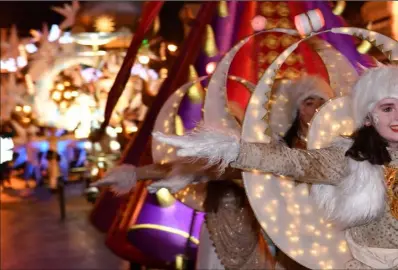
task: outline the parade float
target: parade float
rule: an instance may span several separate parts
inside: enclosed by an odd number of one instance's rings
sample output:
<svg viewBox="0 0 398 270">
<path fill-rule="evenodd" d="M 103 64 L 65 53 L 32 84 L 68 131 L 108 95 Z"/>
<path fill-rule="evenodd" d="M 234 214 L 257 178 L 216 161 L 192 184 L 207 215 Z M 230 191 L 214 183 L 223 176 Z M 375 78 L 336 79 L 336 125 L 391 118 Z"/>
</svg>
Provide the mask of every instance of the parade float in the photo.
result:
<svg viewBox="0 0 398 270">
<path fill-rule="evenodd" d="M 191 75 L 190 79 L 213 72 L 223 54 L 238 40 L 263 29 L 281 28 L 294 29 L 293 16 L 314 8 L 313 3 L 269 2 L 250 2 L 240 3 L 220 1 L 217 5 L 203 4 L 196 16 L 188 17 L 187 21 L 192 20 L 198 23 L 191 28 L 188 36 L 179 50 L 180 54 L 161 88 L 147 117 L 143 124 L 142 130 L 137 133 L 124 155 L 123 162 L 135 165 L 142 165 L 151 162 L 151 157 L 142 154 L 150 151 L 149 136 L 161 106 L 172 92 L 184 83 L 181 75 L 190 71 Z M 139 231 L 147 237 L 157 239 L 166 246 L 173 244 L 165 241 L 170 231 L 165 232 L 158 223 L 148 226 L 149 212 L 154 212 L 156 197 L 147 194 L 144 184 L 140 183 L 130 195 L 115 199 L 109 191 L 104 191 L 92 214 L 95 225 L 108 233 L 107 245 L 118 255 L 130 261 L 149 266 L 153 265 L 142 257 L 143 253 L 166 263 L 172 262 L 178 252 L 174 249 L 168 254 L 146 247 L 139 236 Z M 277 78 L 294 79 L 304 73 L 321 75 L 330 83 L 336 79 L 328 76 L 334 76 L 336 65 L 329 60 L 325 66 L 322 60 L 325 57 L 334 57 L 339 54 L 344 54 L 354 67 L 358 61 L 366 66 L 371 60 L 359 53 L 351 37 L 341 37 L 337 42 L 332 33 L 327 33 L 320 38 L 328 41 L 336 50 L 330 55 L 322 55 L 324 43 L 314 41 L 300 44 L 298 48 L 278 71 Z M 265 33 L 256 37 L 242 47 L 231 66 L 230 75 L 240 76 L 250 82 L 256 82 L 259 77 L 281 52 L 300 38 L 282 33 Z M 183 100 L 179 108 L 179 114 L 186 129 L 192 129 L 201 118 L 202 100 L 200 94 L 201 85 L 195 84 Z M 250 95 L 246 88 L 233 80 L 229 80 L 227 88 L 228 98 L 245 108 Z M 341 12 L 341 5 L 334 9 L 328 4 L 320 4 L 316 7 L 326 14 L 325 27 L 341 26 L 343 22 L 335 13 Z M 204 40 L 201 48 L 191 42 L 198 38 Z M 130 236 L 129 241 L 124 237 L 128 231 Z M 180 244 L 180 253 L 184 251 L 183 245 Z M 163 211 L 158 203 L 159 214 Z M 137 247 L 141 252 L 134 253 Z M 108 219 L 100 221 L 101 216 Z M 193 56 L 200 55 L 194 60 Z M 185 72 L 180 70 L 185 67 Z M 193 66 L 194 61 L 198 62 Z"/>
</svg>

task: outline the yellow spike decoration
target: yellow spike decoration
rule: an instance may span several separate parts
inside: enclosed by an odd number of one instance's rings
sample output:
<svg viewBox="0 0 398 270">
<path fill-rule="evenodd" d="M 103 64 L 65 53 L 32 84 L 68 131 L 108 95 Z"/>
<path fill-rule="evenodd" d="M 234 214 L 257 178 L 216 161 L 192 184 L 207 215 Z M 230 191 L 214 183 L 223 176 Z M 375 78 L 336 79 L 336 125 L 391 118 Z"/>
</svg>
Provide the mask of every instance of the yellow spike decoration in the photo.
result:
<svg viewBox="0 0 398 270">
<path fill-rule="evenodd" d="M 218 53 L 217 44 L 216 46 L 215 36 L 212 27 L 209 25 L 207 25 L 206 28 L 206 37 L 204 46 L 204 50 L 205 54 L 209 57 L 213 57 L 217 55 Z"/>
<path fill-rule="evenodd" d="M 223 18 L 227 17 L 228 15 L 228 10 L 227 1 L 220 1 L 218 5 L 218 15 Z"/>
<path fill-rule="evenodd" d="M 200 83 L 198 82 L 191 86 L 188 91 L 188 96 L 191 102 L 196 103 L 202 103 L 203 101 L 204 96 L 204 92 L 202 87 Z M 190 65 L 189 68 L 189 74 L 188 81 L 192 81 L 197 79 L 198 77 L 198 75 L 194 67 L 195 66 Z"/>
<path fill-rule="evenodd" d="M 180 116 L 178 115 L 175 116 L 175 121 L 176 135 L 180 136 L 184 135 L 185 130 L 184 127 L 183 122 Z"/>
</svg>

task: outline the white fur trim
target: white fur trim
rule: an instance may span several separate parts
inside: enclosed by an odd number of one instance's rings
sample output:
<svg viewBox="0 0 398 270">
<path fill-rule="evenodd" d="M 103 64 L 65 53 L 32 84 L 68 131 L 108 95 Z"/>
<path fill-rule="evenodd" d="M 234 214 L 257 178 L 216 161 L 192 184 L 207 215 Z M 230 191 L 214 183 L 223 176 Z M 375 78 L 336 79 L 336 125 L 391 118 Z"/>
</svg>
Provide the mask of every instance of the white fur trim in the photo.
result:
<svg viewBox="0 0 398 270">
<path fill-rule="evenodd" d="M 328 185 L 312 185 L 311 194 L 320 208 L 324 210 L 329 219 L 346 228 L 359 225 L 364 224 L 380 216 L 384 212 L 385 208 L 386 193 L 384 181 L 384 172 L 382 166 L 375 166 L 366 161 L 360 162 L 349 159 L 349 169 L 350 173 L 344 178 L 340 184 L 336 186 Z"/>
<path fill-rule="evenodd" d="M 204 158 L 208 160 L 208 166 L 219 165 L 219 172 L 222 173 L 229 164 L 237 159 L 239 153 L 240 143 L 240 138 L 237 131 L 218 127 L 204 126 L 200 126 L 189 134 L 182 136 L 168 136 L 161 133 L 154 133 L 153 136 L 156 140 L 181 148 L 177 152 L 177 156 L 182 157 L 190 157 L 195 160 L 198 158 Z"/>
<path fill-rule="evenodd" d="M 363 126 L 365 118 L 373 109 L 377 102 L 386 98 L 398 98 L 398 67 L 392 66 L 381 67 L 373 68 L 366 70 L 356 83 L 353 89 L 353 112 L 355 123 L 357 128 Z"/>
</svg>

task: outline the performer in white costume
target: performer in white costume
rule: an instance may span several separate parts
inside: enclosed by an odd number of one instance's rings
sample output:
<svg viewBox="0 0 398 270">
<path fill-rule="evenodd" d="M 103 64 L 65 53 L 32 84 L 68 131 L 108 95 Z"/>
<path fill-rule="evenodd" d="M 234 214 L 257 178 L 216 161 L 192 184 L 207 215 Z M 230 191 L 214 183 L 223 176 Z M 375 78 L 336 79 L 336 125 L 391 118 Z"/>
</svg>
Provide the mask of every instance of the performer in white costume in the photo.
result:
<svg viewBox="0 0 398 270">
<path fill-rule="evenodd" d="M 202 227 L 197 264 L 197 269 L 224 269 L 223 263 L 231 268 L 234 264 L 238 269 L 247 260 L 248 254 L 253 257 L 262 257 L 266 254 L 264 249 L 262 253 L 252 247 L 259 241 L 258 231 L 253 234 L 252 230 L 259 230 L 258 225 L 248 204 L 243 189 L 236 184 L 223 181 L 210 183 L 200 196 L 198 189 L 195 195 L 205 198 L 205 206 L 207 225 Z M 289 147 L 300 148 L 306 148 L 306 143 L 302 136 L 307 136 L 308 124 L 318 107 L 334 96 L 333 89 L 322 79 L 315 76 L 305 76 L 295 81 L 280 81 L 275 92 L 275 105 L 271 113 L 271 123 L 280 135 L 284 135 L 283 140 Z M 109 174 L 97 184 L 108 183 L 119 192 L 127 192 L 132 188 L 136 180 L 157 179 L 165 179 L 152 184 L 148 189 L 153 192 L 162 187 L 169 187 L 172 192 L 176 192 L 190 182 L 189 178 L 202 180 L 216 179 L 220 180 L 241 179 L 240 170 L 229 170 L 221 176 L 217 175 L 217 167 L 206 168 L 201 162 L 193 164 L 186 160 L 182 159 L 176 162 L 165 164 L 153 164 L 137 168 L 130 166 L 122 166 Z M 301 267 L 281 252 L 277 252 L 277 259 L 280 265 L 289 269 L 297 269 Z M 231 113 L 238 121 L 242 123 L 244 112 L 229 103 L 229 109 Z M 231 253 L 237 247 L 241 247 L 239 253 Z M 180 183 L 176 186 L 171 186 L 167 183 L 175 184 L 175 180 Z M 246 264 L 245 267 L 254 267 L 254 264 Z M 246 235 L 237 232 L 242 230 L 246 231 Z M 235 223 L 238 218 L 242 219 L 240 223 Z M 265 266 L 260 264 L 260 268 Z"/>
<path fill-rule="evenodd" d="M 314 269 L 358 268 L 383 269 L 396 267 L 398 253 L 396 239 L 397 231 L 396 218 L 390 218 L 396 214 L 396 177 L 387 177 L 388 194 L 390 199 L 388 204 L 383 200 L 386 194 L 383 183 L 382 166 L 385 162 L 394 165 L 397 155 L 393 149 L 398 138 L 388 138 L 388 133 L 394 132 L 396 117 L 397 69 L 392 67 L 375 69 L 368 72 L 356 84 L 354 95 L 346 98 L 339 98 L 325 104 L 312 122 L 309 130 L 307 147 L 314 150 L 291 149 L 283 143 L 274 140 L 270 143 L 270 137 L 263 134 L 271 135 L 267 121 L 260 121 L 268 109 L 263 107 L 270 97 L 273 80 L 278 69 L 302 40 L 290 47 L 276 59 L 260 80 L 246 112 L 242 139 L 236 129 L 228 129 L 229 125 L 213 125 L 205 120 L 207 126 L 187 136 L 168 136 L 158 133 L 154 135 L 157 140 L 179 148 L 177 155 L 183 158 L 190 157 L 207 162 L 207 166 L 218 167 L 220 173 L 229 168 L 242 169 L 245 188 L 251 205 L 260 224 L 280 249 L 304 266 Z M 326 30 L 334 33 L 354 35 L 373 42 L 380 47 L 390 60 L 397 60 L 398 54 L 397 46 L 392 39 L 367 30 L 343 27 Z M 313 33 L 321 28 L 321 22 L 316 11 L 299 17 L 301 26 L 307 39 L 317 35 Z M 168 181 L 161 184 L 173 191 L 181 189 L 189 181 L 194 182 L 197 178 L 190 177 L 181 182 L 181 177 L 171 177 Z M 308 194 L 306 185 L 300 184 L 295 187 L 287 182 L 292 179 L 313 184 L 312 190 L 318 206 L 324 209 L 327 216 L 311 207 L 315 204 Z M 355 118 L 357 131 L 351 138 L 341 140 L 337 143 L 327 146 L 333 136 L 349 131 L 352 123 L 351 118 Z M 249 39 L 246 39 L 232 49 L 234 53 Z M 376 228 L 380 231 L 374 239 L 370 232 Z M 325 221 L 327 217 L 340 227 L 335 227 Z M 219 87 L 223 87 L 222 79 L 216 76 L 217 70 L 214 75 L 220 83 Z M 386 171 L 395 176 L 395 169 L 391 168 Z M 227 70 L 219 70 L 218 75 L 226 74 Z M 378 102 L 386 102 L 387 97 L 393 100 L 380 105 Z M 352 254 L 346 252 L 347 243 Z M 386 117 L 381 117 L 382 113 L 391 114 Z M 350 115 L 353 107 L 355 112 L 354 116 Z M 371 92 L 375 89 L 384 89 L 377 92 Z M 365 99 L 365 103 L 359 102 L 360 98 Z M 383 106 L 390 107 L 383 112 Z M 268 172 L 282 177 L 271 176 Z M 382 132 L 381 125 L 387 133 Z M 118 185 L 114 179 L 111 183 Z M 371 229 L 366 227 L 373 224 Z"/>
<path fill-rule="evenodd" d="M 316 150 L 301 150 L 291 149 L 280 143 L 248 143 L 225 130 L 203 129 L 190 135 L 179 137 L 173 137 L 155 134 L 156 139 L 181 148 L 177 154 L 182 157 L 206 158 L 214 164 L 218 163 L 245 170 L 255 170 L 293 177 L 301 181 L 318 185 L 313 188 L 314 196 L 320 207 L 324 208 L 330 220 L 345 228 L 347 241 L 353 256 L 356 260 L 350 262 L 346 267 L 352 269 L 385 269 L 398 267 L 398 186 L 396 176 L 398 164 L 398 67 L 379 67 L 367 71 L 356 83 L 350 101 L 352 105 L 356 131 L 350 138 L 343 139 L 327 148 Z M 224 170 L 225 166 L 219 169 Z"/>
</svg>

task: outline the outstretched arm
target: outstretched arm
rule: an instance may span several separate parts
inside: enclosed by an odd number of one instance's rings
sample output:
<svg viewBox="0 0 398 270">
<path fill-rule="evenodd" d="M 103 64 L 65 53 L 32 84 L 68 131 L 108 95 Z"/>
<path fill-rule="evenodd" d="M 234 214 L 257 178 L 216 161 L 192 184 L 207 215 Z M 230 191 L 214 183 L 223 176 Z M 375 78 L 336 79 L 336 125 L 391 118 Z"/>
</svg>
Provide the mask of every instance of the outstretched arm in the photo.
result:
<svg viewBox="0 0 398 270">
<path fill-rule="evenodd" d="M 267 144 L 261 143 L 250 143 L 242 141 L 240 144 L 239 153 L 235 161 L 230 164 L 231 167 L 238 168 L 244 170 L 255 170 L 272 173 L 279 175 L 283 175 L 290 176 L 301 182 L 331 184 L 336 185 L 340 182 L 346 171 L 346 166 L 345 147 L 341 145 L 335 145 L 327 148 L 316 150 L 310 150 L 292 149 L 281 143 L 271 143 Z"/>
<path fill-rule="evenodd" d="M 231 131 L 227 131 L 216 129 L 210 129 L 205 127 L 196 132 L 186 136 L 168 136 L 158 133 L 154 134 L 155 138 L 160 141 L 181 148 L 177 151 L 177 155 L 183 157 L 193 157 L 201 159 L 207 159 L 209 165 L 219 165 L 219 170 L 223 171 L 229 166 L 240 169 L 249 170 L 257 170 L 266 173 L 273 173 L 281 175 L 291 176 L 300 181 L 312 183 L 338 184 L 346 173 L 347 165 L 345 154 L 348 147 L 346 143 L 332 146 L 328 148 L 316 150 L 306 150 L 292 149 L 280 143 L 252 143 L 241 141 L 239 137 Z"/>
</svg>

